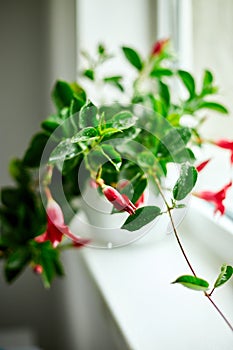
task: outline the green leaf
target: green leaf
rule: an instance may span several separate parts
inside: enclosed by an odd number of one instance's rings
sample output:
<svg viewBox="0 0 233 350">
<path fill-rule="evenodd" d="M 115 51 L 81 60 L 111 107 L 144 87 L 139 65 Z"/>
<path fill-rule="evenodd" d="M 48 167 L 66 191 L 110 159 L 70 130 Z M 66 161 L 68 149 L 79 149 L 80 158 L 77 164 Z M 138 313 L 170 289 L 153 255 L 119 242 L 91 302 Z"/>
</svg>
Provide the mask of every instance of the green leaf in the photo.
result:
<svg viewBox="0 0 233 350">
<path fill-rule="evenodd" d="M 197 109 L 204 109 L 202 108 L 214 110 L 220 113 L 224 114 L 228 114 L 229 112 L 226 107 L 219 103 L 215 102 L 205 101 L 201 101 L 203 102 L 199 103 Z"/>
<path fill-rule="evenodd" d="M 153 206 L 146 206 L 136 210 L 135 214 L 129 216 L 121 228 L 132 232 L 138 230 L 152 221 L 158 216 L 162 213 L 159 207 Z"/>
<path fill-rule="evenodd" d="M 172 70 L 165 68 L 160 67 L 156 67 L 150 72 L 150 76 L 152 77 L 161 78 L 163 76 L 172 76 L 173 74 Z"/>
<path fill-rule="evenodd" d="M 98 138 L 98 130 L 93 127 L 86 127 L 80 131 L 71 138 L 71 143 L 75 143 L 80 142 L 92 140 Z"/>
<path fill-rule="evenodd" d="M 221 268 L 221 271 L 215 282 L 214 287 L 215 288 L 216 288 L 224 284 L 232 277 L 233 273 L 233 267 L 226 264 L 223 264 Z"/>
<path fill-rule="evenodd" d="M 63 81 L 57 81 L 52 91 L 52 98 L 56 106 L 59 110 L 65 107 L 69 107 L 72 99 L 73 97 L 73 91 L 71 87 L 67 82 Z"/>
<path fill-rule="evenodd" d="M 103 154 L 108 160 L 114 166 L 117 171 L 119 171 L 122 163 L 121 155 L 116 151 L 112 145 L 108 144 L 102 144 L 100 148 L 100 149 Z"/>
<path fill-rule="evenodd" d="M 151 152 L 147 151 L 142 151 L 144 152 L 140 152 L 137 157 L 137 164 L 142 167 L 145 168 L 152 168 L 154 166 L 155 162 L 155 157 Z"/>
<path fill-rule="evenodd" d="M 128 61 L 136 68 L 140 71 L 142 70 L 143 66 L 143 65 L 142 61 L 139 55 L 136 51 L 131 48 L 127 47 L 122 47 L 123 52 Z"/>
<path fill-rule="evenodd" d="M 56 115 L 52 115 L 41 123 L 41 127 L 46 131 L 50 132 L 50 133 L 54 132 L 57 128 L 58 127 L 63 123 L 63 120 Z"/>
<path fill-rule="evenodd" d="M 22 271 L 30 260 L 31 256 L 31 254 L 28 247 L 20 247 L 15 250 L 15 251 L 11 253 L 6 261 L 5 268 L 5 275 L 6 279 L 8 282 L 12 282 Z"/>
<path fill-rule="evenodd" d="M 52 152 L 50 156 L 49 161 L 50 163 L 54 163 L 58 161 L 63 161 L 66 159 L 70 159 L 75 157 L 80 154 L 81 154 L 82 151 L 79 146 L 73 143 L 72 144 L 70 139 L 66 139 L 62 141 L 61 141 Z"/>
<path fill-rule="evenodd" d="M 173 195 L 174 199 L 178 200 L 182 200 L 183 199 L 190 193 L 194 186 L 196 182 L 197 178 L 197 172 L 196 168 L 188 163 L 183 163 L 181 166 L 180 176 L 177 181 L 173 189 Z"/>
<path fill-rule="evenodd" d="M 190 95 L 190 99 L 191 98 L 195 97 L 195 82 L 193 77 L 189 72 L 182 70 L 178 70 L 178 74 L 181 79 L 183 83 L 187 89 Z"/>
<path fill-rule="evenodd" d="M 29 172 L 24 166 L 21 160 L 17 159 L 12 159 L 9 164 L 9 172 L 13 179 L 20 184 L 24 185 L 22 186 L 27 186 L 30 182 L 31 177 Z"/>
<path fill-rule="evenodd" d="M 124 88 L 122 84 L 119 82 L 122 80 L 122 76 L 114 76 L 112 77 L 106 77 L 104 78 L 104 82 L 112 85 L 116 87 L 122 92 L 124 92 Z"/>
<path fill-rule="evenodd" d="M 168 107 L 170 104 L 170 94 L 169 89 L 167 85 L 161 81 L 160 80 L 159 85 L 160 94 L 163 100 Z"/>
<path fill-rule="evenodd" d="M 136 124 L 136 119 L 131 112 L 125 111 L 123 111 L 116 114 L 108 121 L 107 126 L 110 127 L 121 130 L 127 129 L 131 127 Z"/>
<path fill-rule="evenodd" d="M 93 81 L 95 79 L 94 75 L 94 71 L 91 69 L 86 69 L 83 73 L 83 75 Z"/>
<path fill-rule="evenodd" d="M 181 284 L 186 287 L 197 291 L 204 291 L 208 290 L 209 284 L 206 280 L 190 275 L 183 275 L 178 278 L 173 282 L 172 282 L 173 284 L 177 283 Z"/>
<path fill-rule="evenodd" d="M 95 127 L 98 125 L 97 112 L 98 111 L 96 106 L 91 102 L 90 101 L 82 107 L 80 111 L 79 120 L 79 126 L 82 130 L 82 128 L 91 127 Z"/>
<path fill-rule="evenodd" d="M 49 139 L 48 135 L 44 133 L 37 133 L 32 139 L 28 149 L 27 150 L 24 156 L 23 161 L 23 165 L 34 168 L 35 167 L 39 167 L 44 149 Z M 46 159 L 43 160 L 46 162 Z M 52 142 L 51 145 L 52 147 Z"/>
</svg>

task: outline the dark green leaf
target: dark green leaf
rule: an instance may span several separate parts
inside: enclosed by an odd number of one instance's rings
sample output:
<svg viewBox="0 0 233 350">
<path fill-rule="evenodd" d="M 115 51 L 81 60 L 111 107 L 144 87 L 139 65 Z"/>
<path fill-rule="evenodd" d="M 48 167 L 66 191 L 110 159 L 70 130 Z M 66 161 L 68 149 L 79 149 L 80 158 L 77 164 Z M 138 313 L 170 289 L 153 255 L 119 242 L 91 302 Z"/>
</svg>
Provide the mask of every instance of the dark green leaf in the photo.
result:
<svg viewBox="0 0 233 350">
<path fill-rule="evenodd" d="M 173 282 L 172 282 L 173 284 L 177 283 L 181 284 L 186 287 L 197 291 L 204 291 L 208 290 L 209 284 L 206 280 L 190 275 L 183 275 L 178 278 Z"/>
<path fill-rule="evenodd" d="M 21 160 L 17 159 L 12 159 L 9 165 L 9 172 L 13 179 L 17 181 L 19 183 L 25 186 L 26 186 L 30 183 L 30 179 L 31 177 L 29 172 L 28 169 L 25 168 Z"/>
<path fill-rule="evenodd" d="M 136 210 L 135 214 L 129 216 L 121 228 L 132 232 L 138 230 L 152 221 L 158 216 L 162 213 L 159 207 L 153 206 L 145 206 L 147 207 L 143 207 Z"/>
<path fill-rule="evenodd" d="M 23 165 L 34 168 L 35 167 L 39 167 L 44 149 L 48 141 L 49 137 L 47 134 L 43 133 L 37 133 L 32 139 L 28 149 L 27 150 L 24 156 L 23 161 Z M 44 159 L 45 163 L 48 159 Z"/>
<path fill-rule="evenodd" d="M 82 107 L 80 111 L 79 120 L 79 126 L 82 130 L 82 128 L 91 127 L 95 127 L 98 125 L 97 112 L 98 111 L 96 106 L 91 102 L 90 101 Z"/>
<path fill-rule="evenodd" d="M 12 282 L 22 271 L 30 260 L 31 256 L 30 251 L 28 247 L 19 247 L 18 249 L 11 253 L 6 261 L 5 268 L 5 275 L 6 279 L 8 282 Z"/>
<path fill-rule="evenodd" d="M 77 134 L 72 137 L 71 142 L 73 143 L 87 141 L 95 139 L 98 137 L 98 130 L 93 127 L 86 127 L 77 133 Z"/>
<path fill-rule="evenodd" d="M 123 52 L 128 61 L 136 68 L 140 71 L 143 67 L 143 64 L 141 59 L 139 55 L 136 51 L 131 48 L 127 47 L 122 47 Z"/>
<path fill-rule="evenodd" d="M 181 79 L 183 83 L 187 89 L 190 95 L 190 98 L 193 98 L 195 95 L 195 82 L 193 77 L 189 72 L 182 70 L 178 70 L 178 74 Z"/>
<path fill-rule="evenodd" d="M 123 92 L 124 91 L 124 87 L 123 86 L 120 82 L 122 78 L 122 76 L 115 76 L 111 77 L 106 77 L 104 78 L 104 82 L 112 85 L 116 87 L 121 91 Z"/>
<path fill-rule="evenodd" d="M 204 109 L 202 108 L 214 110 L 218 112 L 223 114 L 227 114 L 229 113 L 226 107 L 219 103 L 215 102 L 205 101 L 201 101 L 203 102 L 199 103 L 197 109 Z"/>
<path fill-rule="evenodd" d="M 52 94 L 52 98 L 56 106 L 59 110 L 65 107 L 69 107 L 72 99 L 73 97 L 73 91 L 71 87 L 67 82 L 63 81 L 57 81 L 53 89 Z"/>
<path fill-rule="evenodd" d="M 55 131 L 57 127 L 59 127 L 63 122 L 63 120 L 57 116 L 55 115 L 56 116 L 51 116 L 47 119 L 42 122 L 41 126 L 44 130 L 49 132 L 51 133 Z"/>
<path fill-rule="evenodd" d="M 58 161 L 63 161 L 66 159 L 70 159 L 75 157 L 81 153 L 82 151 L 79 146 L 73 143 L 72 144 L 70 139 L 66 139 L 62 141 L 57 145 L 57 146 L 52 152 L 49 159 L 49 162 L 54 163 Z"/>
<path fill-rule="evenodd" d="M 173 189 L 173 193 L 174 199 L 178 200 L 182 200 L 183 199 L 190 193 L 194 186 L 196 182 L 197 178 L 197 172 L 196 168 L 188 163 L 183 163 L 181 166 L 180 176 L 177 181 Z"/>
<path fill-rule="evenodd" d="M 216 288 L 224 284 L 232 277 L 233 273 L 233 267 L 226 264 L 223 264 L 221 268 L 221 271 L 215 282 L 214 287 L 215 288 Z"/>
<path fill-rule="evenodd" d="M 208 70 L 206 70 L 204 71 L 203 82 L 203 89 L 205 89 L 209 87 L 213 82 L 213 77 L 212 73 Z"/>
</svg>

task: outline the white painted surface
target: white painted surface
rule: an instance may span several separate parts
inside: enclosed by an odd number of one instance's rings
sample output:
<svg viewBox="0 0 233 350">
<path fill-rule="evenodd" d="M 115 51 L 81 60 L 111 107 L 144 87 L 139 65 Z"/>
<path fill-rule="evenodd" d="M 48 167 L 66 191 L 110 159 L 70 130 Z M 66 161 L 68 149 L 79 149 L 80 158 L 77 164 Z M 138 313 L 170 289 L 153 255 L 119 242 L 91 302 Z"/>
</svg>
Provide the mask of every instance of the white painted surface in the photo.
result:
<svg viewBox="0 0 233 350">
<path fill-rule="evenodd" d="M 153 229 L 145 237 L 133 244 L 120 249 L 104 250 L 86 249 L 82 251 L 83 257 L 88 267 L 91 277 L 95 280 L 96 286 L 101 292 L 113 318 L 117 323 L 129 346 L 121 349 L 145 350 L 167 350 L 173 348 L 183 350 L 231 350 L 233 345 L 232 333 L 225 324 L 202 293 L 189 290 L 181 286 L 170 284 L 180 275 L 190 273 L 174 239 L 173 235 L 165 235 L 163 239 L 158 240 L 153 234 Z M 185 248 L 199 276 L 213 282 L 218 274 L 221 264 L 225 262 L 233 264 L 232 248 L 233 244 L 233 226 L 231 222 L 231 232 L 222 226 L 216 225 L 208 213 L 206 216 L 201 215 L 206 209 L 199 200 L 190 210 L 180 226 L 179 231 Z M 232 281 L 215 292 L 214 298 L 229 319 L 233 321 L 233 306 L 232 302 L 233 286 Z"/>
</svg>

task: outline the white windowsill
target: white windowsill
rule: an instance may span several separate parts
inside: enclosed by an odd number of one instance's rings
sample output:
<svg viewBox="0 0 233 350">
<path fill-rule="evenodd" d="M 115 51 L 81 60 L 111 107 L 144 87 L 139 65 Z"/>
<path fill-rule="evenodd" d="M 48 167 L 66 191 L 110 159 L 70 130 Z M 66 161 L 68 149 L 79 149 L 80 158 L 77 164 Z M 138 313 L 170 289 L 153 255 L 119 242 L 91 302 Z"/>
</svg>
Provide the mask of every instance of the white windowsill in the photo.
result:
<svg viewBox="0 0 233 350">
<path fill-rule="evenodd" d="M 94 279 L 111 313 L 130 349 L 137 350 L 163 350 L 179 348 L 181 350 L 196 350 L 198 341 L 198 350 L 210 350 L 217 349 L 228 350 L 232 349 L 233 340 L 231 332 L 201 292 L 192 291 L 180 286 L 171 284 L 178 276 L 190 273 L 172 234 L 166 235 L 160 240 L 156 239 L 152 229 L 148 234 L 131 245 L 111 250 L 105 250 L 86 248 L 81 253 L 90 273 Z M 184 219 L 178 229 L 186 251 L 198 275 L 213 284 L 222 263 L 233 264 L 232 248 L 233 244 L 233 223 L 225 217 L 217 221 L 213 219 L 212 209 L 207 206 L 204 202 L 194 198 Z M 233 306 L 232 302 L 233 284 L 230 280 L 225 287 L 219 288 L 214 295 L 214 299 L 224 311 L 226 316 L 233 321 Z"/>
</svg>

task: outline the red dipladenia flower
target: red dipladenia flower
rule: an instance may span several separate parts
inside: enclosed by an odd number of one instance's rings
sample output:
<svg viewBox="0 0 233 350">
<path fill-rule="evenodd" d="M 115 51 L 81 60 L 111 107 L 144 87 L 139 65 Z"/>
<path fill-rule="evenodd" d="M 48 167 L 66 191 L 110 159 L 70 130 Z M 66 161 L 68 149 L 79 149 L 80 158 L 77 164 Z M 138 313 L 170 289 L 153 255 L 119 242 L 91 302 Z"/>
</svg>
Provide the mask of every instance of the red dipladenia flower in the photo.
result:
<svg viewBox="0 0 233 350">
<path fill-rule="evenodd" d="M 45 192 L 48 200 L 47 205 L 46 211 L 47 215 L 47 229 L 44 233 L 39 236 L 35 237 L 35 240 L 40 243 L 50 240 L 54 248 L 60 243 L 64 235 L 71 239 L 75 244 L 75 246 L 83 246 L 89 242 L 89 240 L 80 237 L 75 235 L 71 232 L 69 228 L 64 222 L 64 218 L 62 210 L 56 201 L 52 197 L 50 190 L 46 187 Z"/>
<path fill-rule="evenodd" d="M 109 201 L 110 201 L 117 210 L 122 211 L 122 210 L 127 212 L 131 215 L 135 213 L 136 209 L 136 207 L 129 199 L 126 195 L 122 194 L 121 194 L 114 188 L 110 186 L 104 185 L 103 184 L 102 189 L 103 193 L 108 200 Z"/>
<path fill-rule="evenodd" d="M 199 172 L 202 171 L 209 162 L 211 159 L 210 159 L 203 161 L 203 162 L 196 166 L 196 170 Z"/>
<path fill-rule="evenodd" d="M 223 203 L 226 197 L 226 193 L 228 189 L 232 186 L 232 181 L 229 182 L 229 183 L 225 185 L 222 189 L 217 192 L 207 191 L 203 191 L 199 193 L 192 193 L 197 197 L 203 199 L 214 204 L 215 206 L 215 211 L 213 212 L 217 213 L 219 211 L 221 215 L 223 215 L 225 211 L 225 207 Z"/>
<path fill-rule="evenodd" d="M 229 150 L 231 153 L 231 155 L 230 160 L 232 165 L 233 163 L 233 141 L 230 141 L 228 140 L 223 139 L 218 141 L 212 142 L 216 145 L 221 148 Z"/>
<path fill-rule="evenodd" d="M 168 43 L 169 41 L 169 40 L 167 37 L 166 39 L 162 39 L 157 41 L 154 45 L 152 49 L 151 55 L 154 56 L 156 56 L 160 54 Z"/>
</svg>

